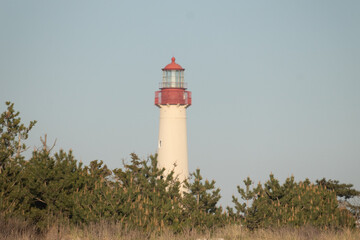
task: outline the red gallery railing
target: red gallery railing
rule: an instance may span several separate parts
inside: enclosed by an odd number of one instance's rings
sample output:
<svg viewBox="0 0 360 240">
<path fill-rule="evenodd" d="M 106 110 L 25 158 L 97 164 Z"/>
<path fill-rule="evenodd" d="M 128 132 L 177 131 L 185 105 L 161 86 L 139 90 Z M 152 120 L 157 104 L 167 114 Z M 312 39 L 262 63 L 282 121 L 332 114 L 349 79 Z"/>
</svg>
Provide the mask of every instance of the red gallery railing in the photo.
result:
<svg viewBox="0 0 360 240">
<path fill-rule="evenodd" d="M 189 105 L 189 107 L 192 103 L 191 91 L 186 91 L 183 89 L 163 89 L 160 91 L 156 91 L 155 94 L 155 105 Z"/>
</svg>

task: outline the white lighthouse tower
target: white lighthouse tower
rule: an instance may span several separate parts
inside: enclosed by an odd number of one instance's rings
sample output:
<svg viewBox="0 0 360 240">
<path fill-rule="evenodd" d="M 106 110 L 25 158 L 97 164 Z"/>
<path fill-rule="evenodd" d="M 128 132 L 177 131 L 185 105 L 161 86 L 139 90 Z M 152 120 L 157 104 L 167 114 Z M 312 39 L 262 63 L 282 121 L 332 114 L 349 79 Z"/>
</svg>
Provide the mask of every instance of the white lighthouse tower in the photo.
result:
<svg viewBox="0 0 360 240">
<path fill-rule="evenodd" d="M 162 81 L 160 84 L 160 91 L 156 91 L 155 96 L 155 105 L 160 108 L 160 121 L 159 128 L 158 151 L 158 164 L 159 168 L 165 168 L 166 174 L 173 170 L 175 174 L 181 182 L 188 178 L 188 167 L 187 144 L 186 114 L 186 110 L 191 104 L 191 92 L 186 90 L 187 87 L 184 81 L 184 70 L 179 64 L 175 63 L 175 58 L 172 56 L 172 62 L 162 69 L 163 73 Z"/>
</svg>

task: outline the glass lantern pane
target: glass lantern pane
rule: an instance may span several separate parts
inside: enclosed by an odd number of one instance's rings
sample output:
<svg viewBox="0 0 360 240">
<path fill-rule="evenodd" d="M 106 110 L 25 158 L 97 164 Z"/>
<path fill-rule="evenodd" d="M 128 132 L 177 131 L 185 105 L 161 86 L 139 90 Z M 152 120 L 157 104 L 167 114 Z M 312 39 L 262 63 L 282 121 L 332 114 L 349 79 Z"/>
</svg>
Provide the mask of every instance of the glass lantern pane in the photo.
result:
<svg viewBox="0 0 360 240">
<path fill-rule="evenodd" d="M 166 88 L 183 88 L 184 86 L 184 71 L 180 70 L 166 70 L 164 71 L 163 72 L 163 81 L 162 86 Z"/>
</svg>

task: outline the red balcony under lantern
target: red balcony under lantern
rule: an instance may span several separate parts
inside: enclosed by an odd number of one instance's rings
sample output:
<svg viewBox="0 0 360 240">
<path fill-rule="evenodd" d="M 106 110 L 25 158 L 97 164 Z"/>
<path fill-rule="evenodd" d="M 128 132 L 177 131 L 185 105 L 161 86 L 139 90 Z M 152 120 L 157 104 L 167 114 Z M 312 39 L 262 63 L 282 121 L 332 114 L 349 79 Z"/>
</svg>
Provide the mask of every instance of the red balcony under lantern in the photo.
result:
<svg viewBox="0 0 360 240">
<path fill-rule="evenodd" d="M 190 106 L 192 102 L 191 93 L 190 91 L 186 91 L 183 89 L 163 89 L 160 91 L 156 91 L 155 94 L 155 105 L 188 105 Z"/>
</svg>

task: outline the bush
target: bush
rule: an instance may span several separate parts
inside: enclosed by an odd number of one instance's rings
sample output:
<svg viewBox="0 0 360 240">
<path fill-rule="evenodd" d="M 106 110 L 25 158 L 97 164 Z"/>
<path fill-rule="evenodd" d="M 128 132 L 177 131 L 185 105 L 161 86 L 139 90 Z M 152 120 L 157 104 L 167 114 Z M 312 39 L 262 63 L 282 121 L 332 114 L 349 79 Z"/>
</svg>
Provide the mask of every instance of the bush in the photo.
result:
<svg viewBox="0 0 360 240">
<path fill-rule="evenodd" d="M 123 168 L 111 171 L 100 161 L 92 161 L 88 166 L 84 166 L 75 159 L 71 151 L 67 152 L 61 150 L 53 155 L 45 140 L 41 139 L 43 144 L 42 148 L 34 150 L 30 159 L 26 161 L 20 153 L 27 148 L 21 141 L 26 139 L 30 130 L 36 122 L 31 122 L 28 127 L 21 123 L 19 115 L 13 108 L 13 104 L 7 103 L 8 109 L 1 115 L 0 124 L 0 213 L 7 219 L 16 218 L 36 226 L 38 232 L 42 232 L 52 226 L 55 221 L 61 224 L 88 224 L 103 221 L 119 222 L 129 229 L 139 229 L 149 231 L 161 231 L 166 228 L 178 232 L 186 228 L 202 228 L 222 224 L 226 216 L 216 205 L 220 198 L 219 189 L 215 189 L 215 181 L 203 181 L 199 170 L 193 174 L 195 181 L 184 183 L 187 190 L 183 195 L 180 191 L 180 183 L 174 176 L 174 172 L 164 175 L 164 170 L 157 167 L 156 155 L 150 157 L 146 160 L 140 160 L 136 154 L 131 154 L 131 160 L 130 164 L 123 163 Z"/>
<path fill-rule="evenodd" d="M 20 154 L 26 149 L 24 142 L 35 122 L 31 122 L 27 127 L 22 123 L 18 113 L 13 108 L 13 104 L 6 102 L 7 109 L 0 117 L 0 214 L 4 225 L 8 226 L 11 219 L 26 223 L 26 226 L 36 226 L 36 232 L 41 233 L 53 227 L 54 223 L 67 226 L 88 225 L 105 222 L 118 224 L 129 230 L 158 233 L 169 229 L 174 233 L 189 231 L 206 231 L 210 229 L 222 227 L 237 220 L 251 229 L 263 227 L 298 226 L 310 225 L 318 227 L 354 227 L 354 219 L 346 208 L 340 208 L 336 195 L 348 199 L 359 194 L 350 184 L 340 184 L 336 181 L 322 179 L 317 185 L 311 184 L 309 180 L 297 183 L 293 177 L 287 179 L 283 185 L 270 174 L 270 180 L 263 185 L 259 184 L 254 189 L 250 178 L 245 180 L 245 189 L 238 187 L 242 202 L 233 196 L 236 213 L 230 207 L 227 214 L 217 205 L 221 197 L 219 188 L 215 188 L 215 181 L 203 180 L 199 168 L 192 174 L 189 180 L 181 183 L 174 177 L 174 172 L 164 175 L 164 170 L 157 167 L 156 154 L 143 161 L 133 152 L 130 163 L 123 163 L 123 167 L 112 171 L 101 161 L 97 160 L 90 162 L 89 166 L 84 166 L 75 159 L 71 151 L 67 152 L 61 150 L 53 154 L 46 144 L 46 135 L 42 148 L 33 151 L 31 158 L 27 160 Z M 180 191 L 181 186 L 185 187 L 185 192 Z"/>
<path fill-rule="evenodd" d="M 320 185 L 313 185 L 307 178 L 305 181 L 295 182 L 293 177 L 287 178 L 282 186 L 279 182 L 271 173 L 269 180 L 264 185 L 258 184 L 255 188 L 251 188 L 252 182 L 250 178 L 244 179 L 245 189 L 238 186 L 238 191 L 242 199 L 248 202 L 240 203 L 238 199 L 233 196 L 233 202 L 235 203 L 236 215 L 248 228 L 253 229 L 263 227 L 297 226 L 304 226 L 308 225 L 325 228 L 355 227 L 354 219 L 348 210 L 338 208 L 338 203 L 336 193 L 328 190 Z"/>
</svg>

